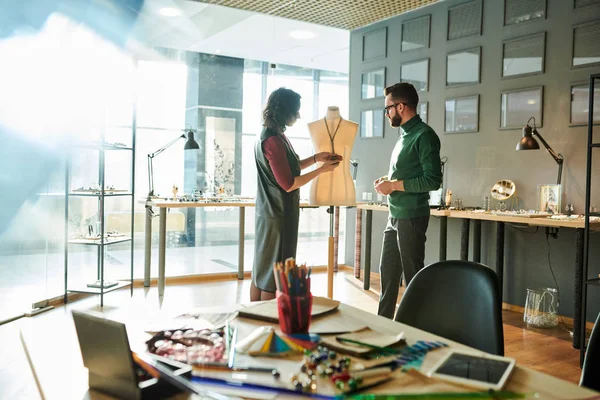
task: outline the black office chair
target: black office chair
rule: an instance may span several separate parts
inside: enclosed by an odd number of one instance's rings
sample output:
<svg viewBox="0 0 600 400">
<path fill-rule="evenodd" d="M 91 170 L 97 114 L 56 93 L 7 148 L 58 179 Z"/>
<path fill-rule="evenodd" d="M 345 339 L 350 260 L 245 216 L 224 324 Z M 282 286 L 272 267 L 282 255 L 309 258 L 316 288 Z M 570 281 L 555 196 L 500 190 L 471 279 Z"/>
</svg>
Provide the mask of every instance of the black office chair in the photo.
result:
<svg viewBox="0 0 600 400">
<path fill-rule="evenodd" d="M 600 313 L 597 318 L 590 337 L 586 351 L 582 372 L 580 383 L 580 385 L 589 388 L 593 390 L 600 391 Z"/>
<path fill-rule="evenodd" d="M 498 278 L 495 272 L 482 264 L 466 261 L 455 260 L 438 262 L 425 267 L 415 275 L 406 289 L 396 314 L 395 320 L 474 348 L 497 355 L 504 355 L 504 350 L 502 317 Z"/>
</svg>

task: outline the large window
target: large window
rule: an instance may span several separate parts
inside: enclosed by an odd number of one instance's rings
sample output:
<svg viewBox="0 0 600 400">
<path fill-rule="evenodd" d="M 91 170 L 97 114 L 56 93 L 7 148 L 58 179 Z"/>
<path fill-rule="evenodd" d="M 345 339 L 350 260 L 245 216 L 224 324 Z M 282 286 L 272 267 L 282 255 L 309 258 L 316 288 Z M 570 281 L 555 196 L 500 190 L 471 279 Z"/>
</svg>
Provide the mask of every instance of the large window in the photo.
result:
<svg viewBox="0 0 600 400">
<path fill-rule="evenodd" d="M 270 70 L 265 62 L 225 60 L 224 68 L 216 68 L 220 57 L 187 52 L 158 51 L 149 59 L 136 60 L 83 29 L 61 20 L 52 27 L 56 32 L 26 39 L 36 52 L 25 52 L 17 45 L 11 57 L 5 57 L 7 47 L 3 48 L 3 71 L 13 71 L 10 79 L 3 72 L 1 104 L 3 110 L 37 110 L 36 119 L 44 121 L 45 132 L 73 134 L 78 141 L 98 140 L 103 134 L 107 141 L 130 146 L 134 103 L 136 107 L 134 242 L 134 279 L 143 278 L 145 210 L 141 200 L 147 197 L 149 189 L 147 156 L 191 129 L 202 148 L 192 160 L 183 150 L 184 140 L 180 140 L 156 157 L 153 162 L 155 194 L 171 198 L 173 185 L 182 194 L 205 188 L 223 165 L 234 165 L 224 184 L 226 190 L 235 195 L 256 196 L 256 173 L 253 149 L 262 126 L 262 111 L 270 92 L 282 86 L 295 90 L 302 96 L 301 119 L 286 132 L 297 152 L 303 159 L 314 154 L 306 124 L 325 115 L 327 106 L 337 105 L 345 118 L 348 114 L 348 75 L 282 65 Z M 33 197 L 22 203 L 11 222 L 0 234 L 0 303 L 23 310 L 34 301 L 64 294 L 64 224 L 82 227 L 97 214 L 94 201 L 69 202 L 69 220 L 65 223 L 65 156 L 61 153 Z M 239 209 L 183 209 L 170 209 L 167 226 L 167 276 L 237 271 Z M 324 209 L 302 210 L 300 226 L 299 261 L 311 264 L 326 264 L 329 218 Z M 81 152 L 74 155 L 71 186 L 91 186 L 96 184 L 98 155 L 92 152 Z M 129 199 L 115 198 L 106 202 L 107 229 L 126 232 L 130 226 Z M 131 159 L 123 153 L 107 155 L 106 185 L 125 186 L 129 181 Z M 114 271 L 110 279 L 128 278 L 130 247 L 118 245 L 106 250 L 106 271 Z M 86 279 L 96 268 L 96 253 L 84 249 L 69 254 L 69 263 L 79 267 L 70 269 L 70 277 Z M 23 96 L 19 72 L 36 63 L 45 54 L 45 75 L 29 76 L 28 86 L 39 88 L 33 96 Z M 252 269 L 254 235 L 254 209 L 246 211 L 245 269 Z M 31 115 L 3 112 L 0 122 L 18 130 L 31 127 Z M 157 275 L 158 218 L 153 218 L 152 257 L 152 277 Z M 69 44 L 57 55 L 55 46 L 49 54 L 43 53 L 53 40 Z M 232 85 L 225 94 L 218 82 L 236 80 L 241 86 Z M 344 222 L 342 218 L 339 255 L 343 262 Z M 302 199 L 308 199 L 308 185 L 301 189 Z M 213 71 L 206 73 L 211 66 L 201 60 L 211 60 Z M 7 315 L 0 305 L 0 319 Z M 209 75 L 210 81 L 198 82 Z"/>
</svg>

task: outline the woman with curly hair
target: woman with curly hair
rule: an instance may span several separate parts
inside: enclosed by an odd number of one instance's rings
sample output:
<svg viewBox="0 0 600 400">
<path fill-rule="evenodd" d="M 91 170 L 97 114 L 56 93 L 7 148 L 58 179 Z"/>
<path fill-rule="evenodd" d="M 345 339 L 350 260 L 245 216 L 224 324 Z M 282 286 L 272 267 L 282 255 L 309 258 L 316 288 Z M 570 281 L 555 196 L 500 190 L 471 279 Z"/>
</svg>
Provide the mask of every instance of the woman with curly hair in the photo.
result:
<svg viewBox="0 0 600 400">
<path fill-rule="evenodd" d="M 270 94 L 263 116 L 263 129 L 255 146 L 255 158 L 258 176 L 256 200 L 255 239 L 255 252 L 250 295 L 252 301 L 267 300 L 275 298 L 276 288 L 273 273 L 273 267 L 276 262 L 282 262 L 287 258 L 296 256 L 300 203 L 299 188 L 303 186 L 319 175 L 331 171 L 339 165 L 342 157 L 332 153 L 322 152 L 301 160 L 284 134 L 286 127 L 292 126 L 300 116 L 300 95 L 290 89 L 280 88 Z M 319 162 L 323 165 L 302 175 L 302 170 Z"/>
</svg>

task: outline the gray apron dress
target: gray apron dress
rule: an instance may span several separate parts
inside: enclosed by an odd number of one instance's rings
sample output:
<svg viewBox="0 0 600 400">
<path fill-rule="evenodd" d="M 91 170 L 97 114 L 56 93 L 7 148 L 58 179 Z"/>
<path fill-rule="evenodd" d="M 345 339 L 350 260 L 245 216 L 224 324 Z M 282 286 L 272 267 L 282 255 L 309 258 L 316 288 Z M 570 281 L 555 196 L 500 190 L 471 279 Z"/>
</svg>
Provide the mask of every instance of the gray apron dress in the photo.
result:
<svg viewBox="0 0 600 400">
<path fill-rule="evenodd" d="M 255 146 L 255 157 L 258 175 L 255 212 L 255 248 L 252 280 L 256 287 L 265 292 L 277 292 L 273 274 L 273 267 L 276 262 L 281 262 L 290 257 L 296 257 L 296 253 L 298 237 L 300 193 L 298 189 L 289 193 L 282 189 L 277 182 L 269 163 L 263 152 L 263 142 L 270 137 L 278 135 L 275 131 L 265 128 Z M 284 139 L 287 158 L 293 177 L 299 176 L 301 171 L 299 158 L 287 140 Z"/>
</svg>

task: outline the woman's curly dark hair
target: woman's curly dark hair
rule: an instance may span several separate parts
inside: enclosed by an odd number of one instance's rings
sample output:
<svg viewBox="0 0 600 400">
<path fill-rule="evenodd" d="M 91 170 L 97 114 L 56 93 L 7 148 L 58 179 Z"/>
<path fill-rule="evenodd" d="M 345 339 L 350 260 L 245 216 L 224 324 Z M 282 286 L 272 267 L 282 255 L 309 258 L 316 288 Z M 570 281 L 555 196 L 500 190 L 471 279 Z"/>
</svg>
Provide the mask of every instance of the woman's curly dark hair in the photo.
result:
<svg viewBox="0 0 600 400">
<path fill-rule="evenodd" d="M 300 108 L 300 102 L 301 96 L 292 90 L 282 87 L 272 92 L 269 97 L 265 108 L 263 112 L 263 126 L 280 133 L 284 131 L 286 125 L 291 119 L 296 117 Z"/>
</svg>

